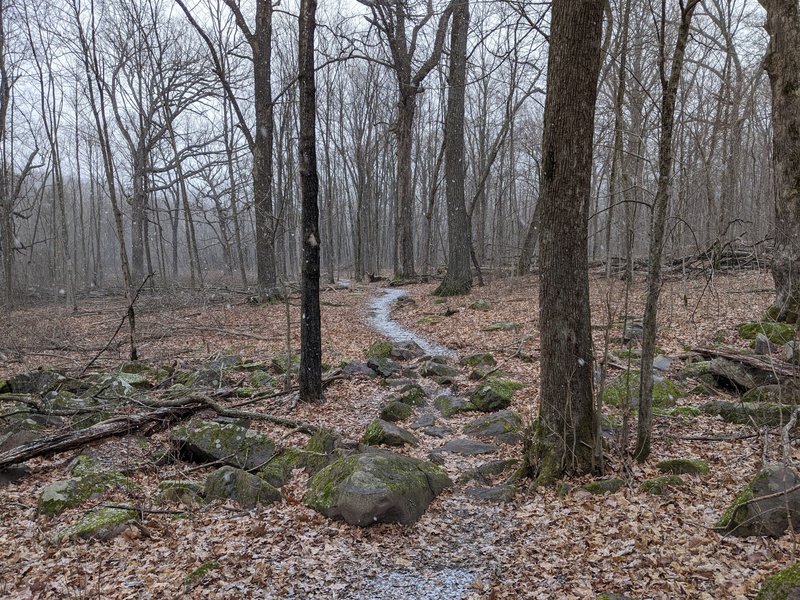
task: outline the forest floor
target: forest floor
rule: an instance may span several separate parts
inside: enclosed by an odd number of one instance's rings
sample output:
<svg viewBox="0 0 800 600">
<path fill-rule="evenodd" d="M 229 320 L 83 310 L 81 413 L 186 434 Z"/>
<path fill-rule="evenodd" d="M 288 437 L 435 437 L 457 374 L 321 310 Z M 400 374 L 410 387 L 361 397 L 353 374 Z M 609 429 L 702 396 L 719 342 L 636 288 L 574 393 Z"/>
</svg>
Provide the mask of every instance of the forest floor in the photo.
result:
<svg viewBox="0 0 800 600">
<path fill-rule="evenodd" d="M 54 532 L 76 521 L 95 505 L 126 502 L 146 507 L 160 480 L 203 479 L 212 469 L 178 461 L 158 468 L 131 468 L 129 476 L 138 484 L 134 492 L 116 490 L 50 518 L 37 514 L 37 501 L 44 486 L 64 478 L 75 451 L 29 461 L 30 475 L 0 488 L 0 598 L 432 598 L 593 598 L 602 593 L 617 593 L 629 598 L 752 598 L 766 576 L 796 560 L 800 547 L 792 534 L 778 539 L 721 536 L 712 525 L 765 459 L 780 459 L 777 437 L 766 447 L 762 435 L 726 441 L 705 441 L 692 438 L 753 433 L 751 428 L 724 423 L 717 417 L 656 417 L 652 459 L 641 465 L 623 459 L 613 439 L 606 455 L 606 477 L 621 477 L 628 484 L 614 494 L 592 495 L 578 488 L 592 478 L 567 478 L 571 491 L 520 485 L 513 501 L 493 504 L 470 496 L 462 484 L 444 491 L 415 525 L 383 524 L 360 528 L 326 518 L 301 503 L 308 476 L 298 469 L 282 491 L 282 501 L 250 511 L 217 502 L 190 510 L 143 513 L 143 527 L 110 540 L 54 541 Z M 439 301 L 430 295 L 435 285 L 420 284 L 402 288 L 416 302 L 399 305 L 391 314 L 399 323 L 460 355 L 491 351 L 503 372 L 526 386 L 515 393 L 512 406 L 527 422 L 536 414 L 539 348 L 537 279 L 498 280 L 468 296 Z M 258 306 L 224 290 L 199 296 L 186 293 L 143 295 L 136 305 L 141 360 L 154 365 L 198 365 L 221 353 L 267 363 L 286 348 L 287 318 L 284 304 Z M 735 276 L 666 281 L 661 297 L 658 346 L 674 360 L 669 372 L 677 372 L 694 347 L 718 344 L 747 348 L 735 325 L 762 317 L 771 299 L 771 278 L 767 272 L 750 272 Z M 76 375 L 111 338 L 127 306 L 120 297 L 82 299 L 75 314 L 63 306 L 39 305 L 0 316 L 0 379 L 39 368 L 57 368 Z M 332 428 L 358 441 L 389 393 L 375 378 L 346 378 L 331 382 L 322 405 L 296 404 L 289 395 L 266 399 L 247 408 Z M 345 360 L 364 360 L 366 347 L 381 337 L 369 324 L 369 303 L 382 294 L 379 284 L 354 284 L 345 290 L 330 286 L 322 292 L 324 362 L 334 366 Z M 626 311 L 624 283 L 596 277 L 591 282 L 596 356 L 602 356 L 608 324 L 612 348 L 619 348 L 623 316 L 643 313 L 644 284 L 634 284 Z M 639 489 L 642 480 L 659 475 L 654 464 L 665 458 L 700 458 L 711 466 L 707 476 L 685 476 L 687 485 L 656 497 Z M 156 431 L 143 441 L 130 436 L 95 443 L 93 450 L 122 462 L 167 444 L 168 431 Z M 487 458 L 446 454 L 444 467 L 455 481 L 462 472 L 488 459 L 520 457 L 522 446 L 506 445 Z M 126 360 L 125 330 L 89 371 L 110 372 Z M 257 421 L 252 425 L 283 445 L 304 445 L 305 434 Z M 400 451 L 423 459 L 448 440 L 420 435 L 420 445 Z M 294 300 L 290 312 L 291 346 L 299 347 L 298 309 Z M 455 432 L 474 417 L 463 414 L 439 421 Z M 511 331 L 483 331 L 489 324 L 502 321 L 519 325 Z M 678 405 L 701 405 L 709 396 L 689 395 L 678 400 Z M 469 304 L 486 299 L 490 310 L 471 310 Z M 245 383 L 245 373 L 232 375 L 234 386 Z"/>
</svg>

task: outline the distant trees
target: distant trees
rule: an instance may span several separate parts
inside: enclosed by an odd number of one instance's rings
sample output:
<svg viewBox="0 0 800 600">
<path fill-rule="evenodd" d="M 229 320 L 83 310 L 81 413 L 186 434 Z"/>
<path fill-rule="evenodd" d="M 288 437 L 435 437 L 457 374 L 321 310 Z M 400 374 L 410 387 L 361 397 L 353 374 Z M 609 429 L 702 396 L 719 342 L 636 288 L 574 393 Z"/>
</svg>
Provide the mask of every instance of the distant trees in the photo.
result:
<svg viewBox="0 0 800 600">
<path fill-rule="evenodd" d="M 769 77 L 772 94 L 772 123 L 773 139 L 772 150 L 775 202 L 775 246 L 772 263 L 772 272 L 776 288 L 776 299 L 770 310 L 771 316 L 779 321 L 800 322 L 800 5 L 797 0 L 760 0 L 767 12 L 766 29 L 771 39 L 765 60 L 765 67 Z"/>
<path fill-rule="evenodd" d="M 587 226 L 590 207 L 594 121 L 598 77 L 601 63 L 602 0 L 556 0 L 552 7 L 547 86 L 542 145 L 541 235 L 539 306 L 539 324 L 541 335 L 540 409 L 526 456 L 532 473 L 540 483 L 549 483 L 566 473 L 580 474 L 593 472 L 599 468 L 598 454 L 601 450 L 596 435 L 593 387 L 593 359 L 589 299 Z"/>
</svg>

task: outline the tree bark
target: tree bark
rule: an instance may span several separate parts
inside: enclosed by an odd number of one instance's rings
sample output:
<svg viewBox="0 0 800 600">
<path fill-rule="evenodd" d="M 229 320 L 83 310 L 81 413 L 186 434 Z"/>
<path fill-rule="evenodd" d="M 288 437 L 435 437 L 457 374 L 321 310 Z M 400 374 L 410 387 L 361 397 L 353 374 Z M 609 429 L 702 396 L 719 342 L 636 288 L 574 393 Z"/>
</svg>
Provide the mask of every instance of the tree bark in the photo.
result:
<svg viewBox="0 0 800 600">
<path fill-rule="evenodd" d="M 800 316 L 800 7 L 797 0 L 759 0 L 768 13 L 765 28 L 771 39 L 765 60 L 765 67 L 769 77 L 772 94 L 772 111 L 774 187 L 775 201 L 775 245 L 772 264 L 772 273 L 776 289 L 775 301 L 769 311 L 770 316 L 777 320 L 797 323 Z"/>
<path fill-rule="evenodd" d="M 547 93 L 544 116 L 541 209 L 541 271 L 539 320 L 541 332 L 541 380 L 539 416 L 526 455 L 532 473 L 541 484 L 550 483 L 564 474 L 581 474 L 595 471 L 595 414 L 593 400 L 593 363 L 589 304 L 587 228 L 591 188 L 594 118 L 600 65 L 603 4 L 602 0 L 555 0 L 553 5 L 548 70 Z"/>
<path fill-rule="evenodd" d="M 299 21 L 299 50 L 298 59 L 299 69 L 300 181 L 302 202 L 301 209 L 302 233 L 302 258 L 301 354 L 299 384 L 301 401 L 316 402 L 322 400 L 321 357 L 321 331 L 319 298 L 320 286 L 320 247 L 318 193 L 318 178 L 316 148 L 316 96 L 314 62 L 314 36 L 316 24 L 316 0 L 301 0 Z"/>
<path fill-rule="evenodd" d="M 465 176 L 465 157 L 464 124 L 466 75 L 467 41 L 469 25 L 469 0 L 459 0 L 453 4 L 453 21 L 451 33 L 451 46 L 450 69 L 448 81 L 448 101 L 445 122 L 445 170 L 448 223 L 448 254 L 447 271 L 444 280 L 433 295 L 448 296 L 467 294 L 473 285 L 470 264 L 471 238 L 471 224 L 466 210 L 464 186 Z"/>
</svg>

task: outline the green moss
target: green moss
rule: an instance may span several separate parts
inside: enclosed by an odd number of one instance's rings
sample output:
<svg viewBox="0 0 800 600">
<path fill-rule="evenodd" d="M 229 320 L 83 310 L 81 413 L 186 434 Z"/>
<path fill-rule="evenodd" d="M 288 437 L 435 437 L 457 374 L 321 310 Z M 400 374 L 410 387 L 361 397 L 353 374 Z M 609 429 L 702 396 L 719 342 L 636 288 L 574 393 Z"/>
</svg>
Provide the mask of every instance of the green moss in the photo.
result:
<svg viewBox="0 0 800 600">
<path fill-rule="evenodd" d="M 351 456 L 337 461 L 319 471 L 310 481 L 305 500 L 307 504 L 322 511 L 332 508 L 337 500 L 336 492 L 340 484 L 354 473 L 358 467 L 358 456 Z"/>
<path fill-rule="evenodd" d="M 796 597 L 797 591 L 800 586 L 800 562 L 793 565 L 782 570 L 767 578 L 762 585 L 758 594 L 755 600 L 787 600 Z"/>
<path fill-rule="evenodd" d="M 384 431 L 379 422 L 373 421 L 366 429 L 362 439 L 362 442 L 367 445 L 377 446 L 383 442 L 384 435 Z"/>
<path fill-rule="evenodd" d="M 265 387 L 274 385 L 275 381 L 274 377 L 265 371 L 260 369 L 257 369 L 251 372 L 250 384 L 255 388 Z"/>
<path fill-rule="evenodd" d="M 288 359 L 286 353 L 276 355 L 272 358 L 271 367 L 279 374 L 286 374 L 291 368 L 291 372 L 295 373 L 299 371 L 300 363 L 300 355 L 292 351 Z"/>
<path fill-rule="evenodd" d="M 201 581 L 206 575 L 212 571 L 220 569 L 221 565 L 215 561 L 207 561 L 195 569 L 184 578 L 184 586 L 190 586 L 195 583 Z"/>
<path fill-rule="evenodd" d="M 524 387 L 521 383 L 510 380 L 498 378 L 490 378 L 473 391 L 470 395 L 469 407 L 474 410 L 489 412 L 506 408 L 510 405 L 514 392 Z"/>
<path fill-rule="evenodd" d="M 631 370 L 623 372 L 603 390 L 603 400 L 605 404 L 618 407 L 622 407 L 628 404 L 632 404 L 631 400 L 638 399 L 640 386 L 640 370 Z M 674 405 L 676 399 L 685 396 L 684 391 L 676 384 L 667 378 L 663 378 L 658 381 L 654 381 L 652 392 L 653 407 L 664 407 Z"/>
<path fill-rule="evenodd" d="M 156 503 L 160 504 L 167 503 L 176 503 L 188 506 L 193 506 L 202 502 L 202 498 L 204 491 L 204 487 L 201 483 L 189 480 L 166 480 L 159 483 L 156 498 Z"/>
<path fill-rule="evenodd" d="M 489 366 L 493 367 L 497 364 L 495 359 L 491 353 L 485 352 L 468 355 L 463 357 L 459 360 L 459 364 L 463 366 L 475 367 L 480 366 Z"/>
<path fill-rule="evenodd" d="M 8 393 L 11 391 L 11 387 L 8 381 L 5 379 L 0 378 L 0 393 Z"/>
<path fill-rule="evenodd" d="M 394 398 L 395 400 L 413 406 L 421 406 L 425 405 L 427 395 L 424 389 L 419 384 L 411 383 L 400 388 Z"/>
<path fill-rule="evenodd" d="M 101 469 L 102 467 L 94 457 L 84 454 L 79 455 L 71 462 L 70 473 L 77 476 L 84 475 L 90 473 L 94 473 Z"/>
<path fill-rule="evenodd" d="M 702 414 L 702 412 L 699 408 L 692 406 L 674 406 L 676 407 L 664 408 L 654 408 L 654 414 L 661 416 L 672 417 L 694 418 Z"/>
<path fill-rule="evenodd" d="M 266 481 L 276 488 L 279 488 L 286 484 L 290 478 L 294 469 L 305 467 L 308 452 L 297 448 L 286 448 L 268 462 L 257 474 L 260 478 Z"/>
<path fill-rule="evenodd" d="M 621 489 L 625 484 L 624 480 L 618 479 L 609 479 L 605 480 L 601 480 L 590 482 L 580 487 L 580 488 L 597 495 L 608 493 L 614 493 Z"/>
<path fill-rule="evenodd" d="M 656 466 L 662 473 L 680 474 L 703 475 L 707 474 L 709 470 L 708 464 L 704 461 L 697 459 L 688 459 L 678 458 L 660 461 Z"/>
<path fill-rule="evenodd" d="M 130 509 L 104 507 L 88 513 L 76 524 L 66 528 L 59 533 L 58 539 L 62 540 L 74 537 L 108 539 L 120 533 L 130 523 L 137 520 L 139 515 L 137 511 Z"/>
<path fill-rule="evenodd" d="M 385 340 L 375 340 L 369 347 L 366 352 L 367 358 L 389 358 L 393 347 L 391 343 Z"/>
<path fill-rule="evenodd" d="M 115 471 L 106 472 L 89 472 L 74 478 L 53 483 L 44 489 L 38 503 L 38 510 L 40 514 L 51 515 L 57 515 L 70 508 L 77 506 L 94 495 L 100 494 L 113 487 L 119 487 L 129 490 L 134 488 L 136 484 L 120 473 Z"/>
<path fill-rule="evenodd" d="M 741 338 L 754 341 L 758 334 L 762 333 L 774 344 L 782 345 L 794 339 L 795 335 L 795 328 L 787 323 L 769 322 L 745 322 L 738 325 L 737 329 Z"/>
<path fill-rule="evenodd" d="M 487 300 L 483 299 L 478 299 L 470 304 L 469 308 L 473 310 L 486 311 L 490 310 L 491 306 Z"/>
<path fill-rule="evenodd" d="M 441 321 L 440 317 L 433 315 L 429 315 L 421 318 L 417 321 L 418 324 L 423 325 L 428 325 L 437 324 Z"/>
<path fill-rule="evenodd" d="M 392 401 L 383 407 L 380 413 L 380 418 L 387 421 L 394 422 L 406 420 L 412 415 L 413 410 L 410 405 L 399 401 Z"/>
<path fill-rule="evenodd" d="M 486 332 L 501 331 L 512 331 L 521 328 L 521 325 L 515 322 L 505 321 L 499 321 L 491 324 L 482 329 Z"/>
<path fill-rule="evenodd" d="M 656 495 L 661 495 L 666 492 L 669 488 L 680 487 L 684 486 L 686 482 L 678 475 L 671 474 L 645 480 L 640 485 L 640 490 Z"/>
<path fill-rule="evenodd" d="M 731 504 L 723 513 L 717 522 L 714 527 L 718 529 L 728 529 L 734 524 L 745 518 L 747 510 L 745 505 L 754 498 L 753 489 L 756 483 L 768 476 L 767 472 L 762 471 L 736 496 Z M 742 515 L 738 515 L 740 508 L 746 512 Z"/>
</svg>

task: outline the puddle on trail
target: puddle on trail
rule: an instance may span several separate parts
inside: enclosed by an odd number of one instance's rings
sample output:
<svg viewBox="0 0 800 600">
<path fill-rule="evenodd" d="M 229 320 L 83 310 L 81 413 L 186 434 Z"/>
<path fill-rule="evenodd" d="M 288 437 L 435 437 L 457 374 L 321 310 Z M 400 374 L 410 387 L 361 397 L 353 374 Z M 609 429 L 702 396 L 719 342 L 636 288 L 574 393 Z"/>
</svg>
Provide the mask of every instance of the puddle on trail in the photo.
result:
<svg viewBox="0 0 800 600">
<path fill-rule="evenodd" d="M 366 586 L 355 595 L 348 597 L 354 600 L 408 600 L 412 598 L 416 600 L 460 600 L 467 596 L 476 577 L 475 573 L 468 569 L 458 568 L 445 568 L 435 572 L 394 571 L 385 576 L 374 578 L 368 581 Z"/>
<path fill-rule="evenodd" d="M 454 356 L 454 352 L 448 348 L 432 342 L 417 334 L 405 328 L 390 317 L 391 305 L 397 300 L 408 295 L 403 291 L 398 289 L 382 289 L 383 295 L 372 299 L 369 305 L 369 323 L 377 330 L 393 342 L 413 341 L 417 344 L 427 353 L 433 355 L 439 355 Z"/>
</svg>

